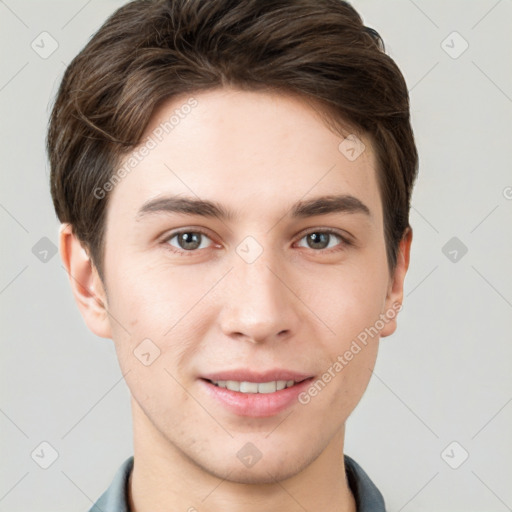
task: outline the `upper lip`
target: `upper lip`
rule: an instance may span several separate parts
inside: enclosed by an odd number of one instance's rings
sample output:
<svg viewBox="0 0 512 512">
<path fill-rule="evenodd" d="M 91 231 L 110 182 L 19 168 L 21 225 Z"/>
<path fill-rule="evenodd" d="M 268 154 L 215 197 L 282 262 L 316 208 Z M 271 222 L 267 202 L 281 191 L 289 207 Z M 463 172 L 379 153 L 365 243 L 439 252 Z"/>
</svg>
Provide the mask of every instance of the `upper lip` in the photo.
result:
<svg viewBox="0 0 512 512">
<path fill-rule="evenodd" d="M 213 381 L 227 381 L 229 380 L 243 382 L 256 382 L 258 383 L 282 380 L 287 381 L 292 380 L 296 382 L 300 382 L 313 376 L 311 375 L 284 369 L 275 369 L 262 372 L 258 372 L 246 369 L 233 369 L 206 374 L 201 376 L 201 378 Z"/>
</svg>

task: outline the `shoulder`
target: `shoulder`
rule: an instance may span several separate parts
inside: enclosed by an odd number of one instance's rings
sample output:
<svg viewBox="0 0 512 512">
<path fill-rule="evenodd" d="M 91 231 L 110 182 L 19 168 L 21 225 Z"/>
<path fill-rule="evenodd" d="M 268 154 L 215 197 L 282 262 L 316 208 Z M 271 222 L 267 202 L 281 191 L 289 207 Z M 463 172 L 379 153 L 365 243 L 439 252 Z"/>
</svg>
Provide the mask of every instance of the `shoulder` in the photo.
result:
<svg viewBox="0 0 512 512">
<path fill-rule="evenodd" d="M 100 497 L 89 511 L 90 512 L 130 512 L 128 507 L 127 496 L 127 486 L 129 476 L 133 467 L 134 457 L 130 455 L 118 469 L 109 487 Z"/>
<path fill-rule="evenodd" d="M 384 498 L 379 490 L 367 474 L 356 461 L 347 455 L 344 455 L 345 468 L 348 484 L 354 496 L 357 506 L 357 512 L 386 512 Z"/>
</svg>

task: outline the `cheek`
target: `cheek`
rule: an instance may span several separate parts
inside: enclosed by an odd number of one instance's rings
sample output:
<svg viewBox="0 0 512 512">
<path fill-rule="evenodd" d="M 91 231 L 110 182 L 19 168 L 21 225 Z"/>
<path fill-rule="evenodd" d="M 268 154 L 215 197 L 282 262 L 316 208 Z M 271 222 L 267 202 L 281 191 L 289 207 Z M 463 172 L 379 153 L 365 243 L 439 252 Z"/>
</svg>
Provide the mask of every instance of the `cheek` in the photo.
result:
<svg viewBox="0 0 512 512">
<path fill-rule="evenodd" d="M 211 286 L 208 280 L 192 276 L 181 269 L 157 268 L 143 268 L 136 272 L 136 264 L 119 264 L 111 274 L 113 300 L 109 304 L 113 340 L 121 368 L 123 373 L 130 372 L 130 378 L 140 384 L 140 390 L 148 392 L 153 382 L 158 383 L 175 391 L 175 382 L 169 374 L 180 370 L 183 361 L 191 358 L 194 351 L 194 344 L 203 337 L 205 324 L 198 315 L 201 310 L 201 299 Z"/>
<path fill-rule="evenodd" d="M 377 342 L 373 341 L 365 346 L 360 345 L 360 351 L 356 353 L 352 353 L 351 360 L 347 360 L 346 351 L 338 362 L 340 366 L 336 368 L 340 371 L 330 371 L 335 374 L 331 381 L 326 385 L 332 386 L 332 392 L 326 393 L 324 402 L 321 406 L 323 410 L 332 411 L 334 416 L 338 418 L 341 413 L 343 415 L 342 420 L 346 420 L 360 401 L 369 383 L 376 359 L 378 346 Z"/>
<path fill-rule="evenodd" d="M 109 304 L 109 309 L 119 324 L 123 324 L 128 332 L 137 331 L 139 335 L 144 330 L 160 338 L 172 332 L 173 328 L 178 325 L 187 313 L 208 289 L 204 280 L 198 276 L 199 272 L 187 272 L 185 267 L 171 268 L 162 264 L 151 268 L 134 258 L 134 262 L 120 262 L 116 269 L 112 272 L 112 292 L 113 300 Z"/>
<path fill-rule="evenodd" d="M 312 310 L 330 327 L 332 337 L 327 335 L 326 339 L 334 339 L 333 347 L 342 350 L 345 344 L 359 335 L 364 329 L 374 325 L 380 314 L 386 297 L 387 281 L 387 269 L 382 265 L 356 265 L 352 264 L 343 267 L 327 269 L 323 276 L 307 277 L 304 287 L 315 284 L 316 291 L 309 293 L 307 297 Z"/>
<path fill-rule="evenodd" d="M 387 268 L 378 262 L 373 265 L 369 263 L 361 266 L 352 265 L 339 269 L 327 278 L 322 293 L 318 292 L 310 298 L 318 315 L 333 332 L 328 332 L 320 338 L 323 344 L 323 350 L 327 357 L 320 380 L 327 383 L 333 392 L 325 394 L 325 399 L 337 410 L 352 410 L 368 385 L 377 355 L 380 330 L 379 320 L 386 295 L 387 279 Z"/>
</svg>

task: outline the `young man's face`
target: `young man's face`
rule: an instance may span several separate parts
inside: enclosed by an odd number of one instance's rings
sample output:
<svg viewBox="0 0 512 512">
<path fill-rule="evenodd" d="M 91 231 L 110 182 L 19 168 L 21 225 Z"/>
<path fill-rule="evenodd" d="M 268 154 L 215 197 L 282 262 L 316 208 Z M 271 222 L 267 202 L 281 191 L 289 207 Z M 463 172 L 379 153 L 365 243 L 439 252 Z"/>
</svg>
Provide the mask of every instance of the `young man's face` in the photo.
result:
<svg viewBox="0 0 512 512">
<path fill-rule="evenodd" d="M 402 243 L 396 274 L 389 275 L 384 234 L 382 204 L 377 183 L 375 157 L 371 142 L 363 137 L 364 151 L 354 160 L 350 141 L 332 133 L 311 107 L 295 97 L 267 93 L 221 89 L 193 95 L 198 104 L 183 114 L 168 135 L 162 137 L 160 123 L 165 122 L 190 98 L 186 95 L 162 105 L 154 114 L 145 136 L 163 138 L 114 189 L 109 200 L 105 241 L 105 296 L 97 279 L 94 289 L 107 304 L 108 315 L 81 307 L 90 328 L 101 336 L 113 338 L 122 371 L 133 397 L 135 444 L 159 457 L 171 453 L 218 477 L 241 482 L 266 482 L 286 478 L 331 455 L 339 460 L 345 422 L 367 387 L 377 354 L 379 336 L 360 334 L 376 326 L 382 337 L 392 334 L 408 261 L 411 237 Z M 206 379 L 257 382 L 306 379 L 312 380 L 270 393 L 243 393 L 219 388 Z M 224 218 L 172 211 L 170 197 L 213 202 L 232 215 Z M 298 202 L 304 204 L 324 196 L 352 196 L 343 208 L 325 214 L 293 215 Z M 324 383 L 315 394 L 309 387 L 319 379 Z M 260 391 L 273 391 L 273 384 L 265 384 Z M 254 390 L 254 385 L 242 384 L 243 389 Z"/>
</svg>

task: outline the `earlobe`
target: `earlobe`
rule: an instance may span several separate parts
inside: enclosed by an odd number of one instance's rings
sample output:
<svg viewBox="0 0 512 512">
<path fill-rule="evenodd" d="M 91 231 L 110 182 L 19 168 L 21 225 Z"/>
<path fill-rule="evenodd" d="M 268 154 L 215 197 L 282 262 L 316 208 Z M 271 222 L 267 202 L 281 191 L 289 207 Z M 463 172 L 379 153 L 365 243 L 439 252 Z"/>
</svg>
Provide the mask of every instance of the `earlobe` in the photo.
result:
<svg viewBox="0 0 512 512">
<path fill-rule="evenodd" d="M 405 232 L 400 243 L 395 271 L 389 285 L 388 292 L 386 297 L 384 314 L 387 321 L 384 327 L 381 331 L 380 336 L 385 337 L 391 335 L 396 329 L 398 312 L 401 310 L 403 301 L 403 290 L 405 277 L 409 266 L 410 256 L 410 251 L 412 240 L 412 228 L 408 227 Z"/>
<path fill-rule="evenodd" d="M 70 281 L 72 292 L 86 324 L 93 333 L 100 337 L 111 338 L 111 332 L 107 306 L 106 296 L 103 285 L 96 269 L 89 256 L 73 232 L 71 225 L 66 223 L 61 225 L 59 232 L 60 255 Z"/>
</svg>

